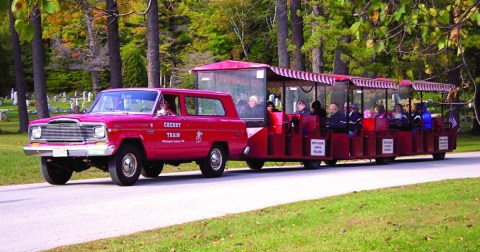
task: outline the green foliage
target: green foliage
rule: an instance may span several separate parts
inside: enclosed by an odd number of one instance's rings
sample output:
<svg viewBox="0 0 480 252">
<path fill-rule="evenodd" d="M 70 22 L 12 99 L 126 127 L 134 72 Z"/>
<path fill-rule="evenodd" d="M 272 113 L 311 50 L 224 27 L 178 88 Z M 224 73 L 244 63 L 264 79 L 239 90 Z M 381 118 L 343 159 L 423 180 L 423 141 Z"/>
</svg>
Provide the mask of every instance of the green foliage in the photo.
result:
<svg viewBox="0 0 480 252">
<path fill-rule="evenodd" d="M 0 58 L 0 69 L 3 69 L 0 72 L 0 97 L 4 97 L 5 95 L 10 94 L 11 87 L 14 87 L 14 79 L 12 66 L 13 64 L 11 52 L 11 39 L 9 30 L 9 26 L 8 17 L 0 17 L 0 55 L 3 55 Z"/>
<path fill-rule="evenodd" d="M 65 71 L 61 70 L 59 71 L 50 71 L 46 77 L 47 87 L 47 92 L 57 94 L 61 92 L 71 92 L 77 90 L 86 90 L 83 80 L 83 71 Z M 90 87 L 91 90 L 91 84 Z"/>
<path fill-rule="evenodd" d="M 148 80 L 146 67 L 145 62 L 145 58 L 141 54 L 135 44 L 129 44 L 121 49 L 121 55 L 123 63 L 122 71 L 123 79 L 123 87 L 138 87 L 147 86 Z"/>
</svg>

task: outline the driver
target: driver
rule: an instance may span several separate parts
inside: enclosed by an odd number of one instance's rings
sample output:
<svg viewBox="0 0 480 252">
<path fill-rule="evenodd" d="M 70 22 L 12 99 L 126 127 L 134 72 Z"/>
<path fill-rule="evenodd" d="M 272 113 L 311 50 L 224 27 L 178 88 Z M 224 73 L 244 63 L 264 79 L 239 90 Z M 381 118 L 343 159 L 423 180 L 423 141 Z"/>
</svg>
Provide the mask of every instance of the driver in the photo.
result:
<svg viewBox="0 0 480 252">
<path fill-rule="evenodd" d="M 169 107 L 169 102 L 166 100 L 162 100 L 164 101 L 160 101 L 160 108 L 159 113 L 160 115 L 175 116 L 175 114 Z"/>
</svg>

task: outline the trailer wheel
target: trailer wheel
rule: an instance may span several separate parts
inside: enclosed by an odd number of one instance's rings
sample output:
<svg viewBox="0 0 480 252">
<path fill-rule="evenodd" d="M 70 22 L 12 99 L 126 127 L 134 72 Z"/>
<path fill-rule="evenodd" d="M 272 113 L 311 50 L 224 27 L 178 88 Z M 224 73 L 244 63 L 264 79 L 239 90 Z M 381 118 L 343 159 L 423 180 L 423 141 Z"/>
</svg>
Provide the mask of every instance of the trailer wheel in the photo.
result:
<svg viewBox="0 0 480 252">
<path fill-rule="evenodd" d="M 445 158 L 445 153 L 436 153 L 432 154 L 434 160 L 444 160 Z"/>
<path fill-rule="evenodd" d="M 250 169 L 254 170 L 258 170 L 262 169 L 262 168 L 264 165 L 265 161 L 263 160 L 249 160 L 245 162 Z"/>
<path fill-rule="evenodd" d="M 109 158 L 108 167 L 109 172 L 113 182 L 118 185 L 123 186 L 129 186 L 134 184 L 138 181 L 142 168 L 142 162 L 140 153 L 136 147 L 130 144 L 124 144 L 120 146 L 120 147 L 115 156 Z"/>
<path fill-rule="evenodd" d="M 386 157 L 384 158 L 375 158 L 376 163 L 380 165 L 382 165 L 389 164 L 392 160 L 392 158 L 390 157 Z"/>
<path fill-rule="evenodd" d="M 42 175 L 47 182 L 53 185 L 63 185 L 70 180 L 70 179 L 72 175 L 73 171 L 69 170 L 56 166 L 52 163 L 51 162 L 47 162 L 47 158 L 45 157 L 41 157 L 40 164 L 40 168 Z"/>
<path fill-rule="evenodd" d="M 337 160 L 335 159 L 331 159 L 333 160 L 324 160 L 325 164 L 329 166 L 335 166 L 337 162 Z"/>
<path fill-rule="evenodd" d="M 157 178 L 162 171 L 164 166 L 164 163 L 162 162 L 149 162 L 144 164 L 143 163 L 143 167 L 141 171 L 141 175 L 144 177 L 151 178 Z"/>
<path fill-rule="evenodd" d="M 214 177 L 220 177 L 223 173 L 225 168 L 226 160 L 226 155 L 224 150 L 222 146 L 218 145 L 213 145 L 209 153 L 207 158 L 199 162 L 200 169 L 202 173 L 205 177 L 213 178 Z"/>
<path fill-rule="evenodd" d="M 303 164 L 305 169 L 316 169 L 320 168 L 321 162 L 322 161 L 312 161 L 308 160 L 310 161 L 304 161 Z"/>
</svg>

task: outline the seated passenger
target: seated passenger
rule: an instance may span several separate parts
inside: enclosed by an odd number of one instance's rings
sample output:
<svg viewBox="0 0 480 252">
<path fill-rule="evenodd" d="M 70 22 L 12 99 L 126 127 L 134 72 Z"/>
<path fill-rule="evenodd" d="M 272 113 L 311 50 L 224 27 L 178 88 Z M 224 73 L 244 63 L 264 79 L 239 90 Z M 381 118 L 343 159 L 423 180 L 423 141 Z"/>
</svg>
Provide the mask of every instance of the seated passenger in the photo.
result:
<svg viewBox="0 0 480 252">
<path fill-rule="evenodd" d="M 236 107 L 237 111 L 239 115 L 239 117 L 243 118 L 243 117 L 247 116 L 247 111 L 248 102 L 245 100 L 239 100 Z"/>
<path fill-rule="evenodd" d="M 342 112 L 341 114 L 338 110 L 338 105 L 335 103 L 331 103 L 329 106 L 328 110 L 327 119 L 327 127 L 336 128 L 344 128 L 345 125 L 341 123 L 342 119 Z"/>
<path fill-rule="evenodd" d="M 415 109 L 412 116 L 412 124 L 413 128 L 412 131 L 413 135 L 416 135 L 418 131 L 419 127 L 422 123 L 422 113 L 423 115 L 422 109 L 422 105 L 420 104 L 415 104 Z"/>
<path fill-rule="evenodd" d="M 321 128 L 325 128 L 326 124 L 326 118 L 327 114 L 326 110 L 321 107 L 321 103 L 317 100 L 311 104 L 310 113 L 312 115 L 316 115 L 319 117 L 320 121 L 320 126 Z"/>
<path fill-rule="evenodd" d="M 306 115 L 310 115 L 310 112 L 304 108 L 306 108 L 305 102 L 303 100 L 299 100 L 297 103 L 297 110 L 293 113 L 295 114 Z"/>
<path fill-rule="evenodd" d="M 164 100 L 160 102 L 160 109 L 158 113 L 161 115 L 174 116 L 175 116 L 175 114 L 169 107 L 169 102 L 166 100 Z"/>
<path fill-rule="evenodd" d="M 352 137 L 356 135 L 356 131 L 361 129 L 361 121 L 362 117 L 360 111 L 359 113 L 359 109 L 358 104 L 353 104 L 350 111 L 348 115 L 349 127 L 348 125 L 349 131 L 349 136 Z M 348 110 L 346 102 L 344 108 L 345 110 L 345 114 Z M 347 119 L 346 115 L 343 122 L 342 120 L 342 123 L 346 124 Z"/>
<path fill-rule="evenodd" d="M 382 105 L 376 105 L 374 109 L 373 119 L 374 118 L 387 118 L 387 114 L 385 110 L 385 107 Z"/>
<path fill-rule="evenodd" d="M 254 95 L 252 95 L 251 97 L 250 95 L 249 102 L 248 101 L 249 108 L 248 113 L 249 117 L 264 117 L 264 108 L 261 107 L 264 107 L 260 105 L 260 100 L 258 96 Z"/>
<path fill-rule="evenodd" d="M 367 118 L 372 118 L 372 115 L 371 110 L 367 109 L 366 109 L 363 114 L 365 115 L 362 117 Z"/>
<path fill-rule="evenodd" d="M 400 104 L 396 104 L 395 106 L 395 110 L 392 114 L 392 118 L 390 120 L 390 124 L 394 124 L 398 126 L 402 126 L 407 124 L 408 123 L 408 119 L 406 115 L 403 110 L 403 106 Z"/>
<path fill-rule="evenodd" d="M 275 108 L 275 104 L 271 101 L 267 101 L 266 105 L 267 109 L 268 114 L 269 113 L 274 112 L 278 112 L 280 111 Z"/>
<path fill-rule="evenodd" d="M 422 103 L 422 112 L 423 128 L 424 130 L 428 130 L 432 129 L 432 118 L 431 113 L 427 111 L 426 104 L 424 103 Z"/>
</svg>

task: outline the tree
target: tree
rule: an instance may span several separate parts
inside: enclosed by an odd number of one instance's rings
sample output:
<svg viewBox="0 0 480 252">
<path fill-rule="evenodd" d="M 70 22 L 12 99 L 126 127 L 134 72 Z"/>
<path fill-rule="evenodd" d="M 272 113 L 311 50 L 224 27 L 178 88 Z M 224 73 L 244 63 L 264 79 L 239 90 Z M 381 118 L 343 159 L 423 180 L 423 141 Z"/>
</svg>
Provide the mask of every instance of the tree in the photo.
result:
<svg viewBox="0 0 480 252">
<path fill-rule="evenodd" d="M 287 14 L 287 4 L 286 0 L 275 0 L 276 11 L 277 31 L 277 35 L 278 57 L 279 67 L 286 68 L 290 68 L 290 57 L 287 44 L 288 33 Z"/>
<path fill-rule="evenodd" d="M 122 87 L 122 60 L 120 54 L 120 46 L 119 29 L 118 20 L 119 16 L 119 12 L 117 4 L 117 0 L 106 0 L 107 4 L 106 7 L 108 36 L 107 34 L 110 68 L 110 80 L 112 88 L 118 88 Z"/>
<path fill-rule="evenodd" d="M 125 64 L 122 68 L 123 82 L 123 86 L 128 87 L 144 87 L 147 82 L 148 77 L 147 76 L 147 72 L 145 64 L 145 60 L 139 51 L 135 44 L 129 44 L 122 48 L 121 56 Z"/>
<path fill-rule="evenodd" d="M 11 36 L 12 52 L 15 77 L 15 87 L 17 91 L 18 104 L 19 122 L 19 132 L 28 132 L 28 122 L 29 122 L 26 103 L 26 90 L 23 69 L 23 64 L 22 60 L 20 40 L 17 32 L 14 27 L 15 22 L 15 18 L 12 12 L 12 8 L 8 8 L 8 11 Z M 10 0 L 8 6 L 12 6 L 12 0 Z"/>
<path fill-rule="evenodd" d="M 305 60 L 305 54 L 301 51 L 304 44 L 303 21 L 301 14 L 302 10 L 301 9 L 301 0 L 291 0 L 290 10 L 291 18 L 292 38 L 292 42 L 294 46 L 293 55 L 293 69 L 302 71 L 306 71 Z"/>
<path fill-rule="evenodd" d="M 159 31 L 158 20 L 159 22 L 158 13 L 158 4 L 157 0 L 147 0 L 147 4 L 149 5 L 147 13 L 147 55 L 148 83 L 148 87 L 160 87 L 160 65 L 159 46 L 160 42 L 159 37 Z"/>
</svg>

